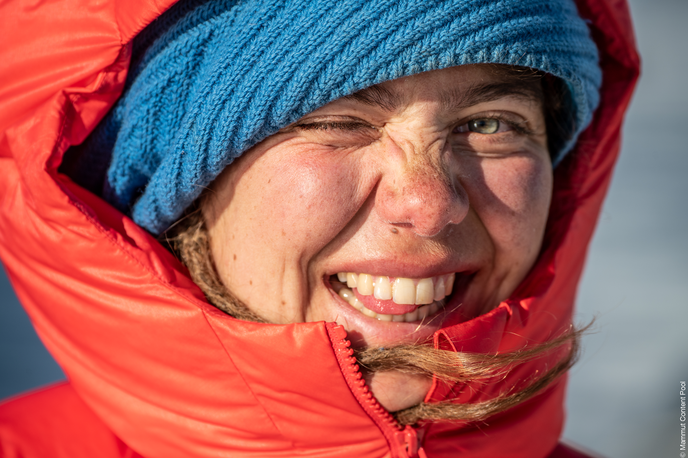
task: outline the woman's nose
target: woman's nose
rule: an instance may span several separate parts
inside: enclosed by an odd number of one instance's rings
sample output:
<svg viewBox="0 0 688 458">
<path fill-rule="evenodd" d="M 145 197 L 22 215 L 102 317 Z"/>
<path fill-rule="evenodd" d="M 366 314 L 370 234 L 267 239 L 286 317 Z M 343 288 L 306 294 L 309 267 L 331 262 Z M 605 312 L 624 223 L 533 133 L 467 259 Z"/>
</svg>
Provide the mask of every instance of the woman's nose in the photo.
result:
<svg viewBox="0 0 688 458">
<path fill-rule="evenodd" d="M 431 237 L 439 234 L 447 225 L 458 224 L 466 217 L 469 206 L 468 197 L 457 177 L 451 175 L 450 166 L 444 159 L 451 158 L 451 152 L 433 151 L 433 147 L 423 148 L 403 148 L 410 150 L 393 154 L 385 173 L 379 184 L 375 200 L 377 212 L 383 221 L 399 228 L 406 227 L 420 236 Z"/>
</svg>

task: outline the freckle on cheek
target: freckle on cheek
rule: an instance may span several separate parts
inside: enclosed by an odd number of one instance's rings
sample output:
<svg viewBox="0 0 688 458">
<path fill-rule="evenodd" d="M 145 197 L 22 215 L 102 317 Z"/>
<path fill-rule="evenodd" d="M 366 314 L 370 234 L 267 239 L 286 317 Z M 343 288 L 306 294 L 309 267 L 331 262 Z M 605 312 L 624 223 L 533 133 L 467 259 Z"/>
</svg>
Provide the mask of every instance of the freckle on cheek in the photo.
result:
<svg viewBox="0 0 688 458">
<path fill-rule="evenodd" d="M 237 257 L 235 253 L 233 256 L 233 260 L 236 261 Z"/>
</svg>

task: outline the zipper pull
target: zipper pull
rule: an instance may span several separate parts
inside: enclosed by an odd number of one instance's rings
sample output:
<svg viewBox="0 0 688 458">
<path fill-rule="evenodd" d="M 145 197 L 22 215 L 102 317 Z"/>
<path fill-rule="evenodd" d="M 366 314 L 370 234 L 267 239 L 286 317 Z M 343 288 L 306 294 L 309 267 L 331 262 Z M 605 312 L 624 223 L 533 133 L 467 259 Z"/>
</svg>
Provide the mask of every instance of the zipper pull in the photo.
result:
<svg viewBox="0 0 688 458">
<path fill-rule="evenodd" d="M 407 424 L 405 428 L 397 433 L 399 442 L 403 443 L 406 453 L 409 458 L 427 458 L 426 454 L 419 442 L 419 438 L 416 430 Z"/>
</svg>

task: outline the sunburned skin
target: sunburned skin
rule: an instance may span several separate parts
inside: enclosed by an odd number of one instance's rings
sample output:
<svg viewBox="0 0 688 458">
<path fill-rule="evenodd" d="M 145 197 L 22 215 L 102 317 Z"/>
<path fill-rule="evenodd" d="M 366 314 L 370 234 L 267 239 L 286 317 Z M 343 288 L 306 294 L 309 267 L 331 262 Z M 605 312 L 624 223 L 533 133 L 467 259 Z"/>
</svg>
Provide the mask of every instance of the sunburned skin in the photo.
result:
<svg viewBox="0 0 688 458">
<path fill-rule="evenodd" d="M 534 264 L 542 243 L 552 188 L 552 174 L 542 107 L 537 91 L 524 90 L 492 67 L 477 65 L 438 70 L 392 81 L 330 103 L 255 146 L 221 174 L 201 208 L 210 233 L 210 246 L 219 276 L 232 293 L 258 315 L 273 323 L 328 321 L 344 325 L 354 346 L 385 346 L 426 341 L 448 321 L 471 319 L 492 309 L 512 293 Z M 369 387 L 384 407 L 393 412 L 422 402 L 430 386 L 430 379 L 393 372 L 376 373 L 368 377 Z"/>
</svg>

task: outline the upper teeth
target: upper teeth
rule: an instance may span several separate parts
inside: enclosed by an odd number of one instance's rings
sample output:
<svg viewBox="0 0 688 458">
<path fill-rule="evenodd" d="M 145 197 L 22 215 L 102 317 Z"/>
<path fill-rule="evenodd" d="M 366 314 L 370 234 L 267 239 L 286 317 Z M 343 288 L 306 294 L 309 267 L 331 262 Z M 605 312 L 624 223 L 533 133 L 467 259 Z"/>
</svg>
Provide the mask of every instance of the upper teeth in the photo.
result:
<svg viewBox="0 0 688 458">
<path fill-rule="evenodd" d="M 392 281 L 386 276 L 374 276 L 363 273 L 359 274 L 355 273 L 340 272 L 336 275 L 341 283 L 346 283 L 349 288 L 356 288 L 360 295 L 369 295 L 373 294 L 376 299 L 383 300 L 391 300 L 398 304 L 414 304 L 423 305 L 439 301 L 451 294 L 455 277 L 454 273 L 430 278 L 416 279 L 397 277 Z"/>
</svg>

